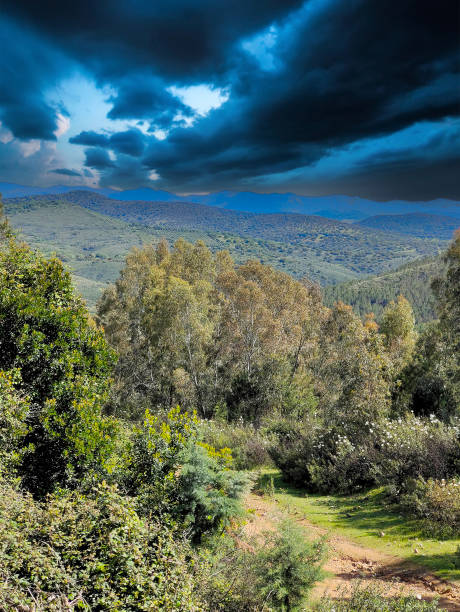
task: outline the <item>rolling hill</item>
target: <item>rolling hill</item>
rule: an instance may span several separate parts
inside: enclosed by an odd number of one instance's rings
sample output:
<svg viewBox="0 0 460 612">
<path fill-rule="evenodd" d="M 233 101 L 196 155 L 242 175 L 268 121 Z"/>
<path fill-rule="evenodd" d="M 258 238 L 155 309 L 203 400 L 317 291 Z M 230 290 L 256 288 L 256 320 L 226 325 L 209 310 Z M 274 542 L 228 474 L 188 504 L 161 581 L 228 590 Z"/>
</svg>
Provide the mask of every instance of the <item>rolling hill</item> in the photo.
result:
<svg viewBox="0 0 460 612">
<path fill-rule="evenodd" d="M 412 304 L 417 324 L 420 325 L 436 318 L 435 301 L 431 289 L 431 280 L 441 273 L 443 265 L 441 256 L 437 256 L 412 262 L 392 271 L 370 277 L 323 288 L 323 296 L 327 305 L 332 306 L 334 302 L 339 300 L 352 305 L 355 311 L 362 317 L 368 313 L 373 312 L 379 322 L 384 308 L 391 300 L 395 300 L 402 293 Z"/>
<path fill-rule="evenodd" d="M 454 232 L 460 228 L 460 219 L 455 218 L 442 215 L 438 215 L 418 213 L 412 213 L 403 215 L 379 215 L 367 218 L 355 223 L 361 227 L 365 227 L 398 233 L 406 235 L 424 238 L 441 238 L 449 240 L 452 239 Z"/>
<path fill-rule="evenodd" d="M 191 194 L 184 196 L 161 190 L 145 188 L 117 191 L 107 188 L 74 187 L 68 186 L 33 187 L 7 183 L 0 183 L 0 191 L 5 198 L 50 194 L 61 194 L 82 189 L 103 194 L 115 200 L 128 201 L 137 201 L 190 202 L 220 208 L 260 214 L 269 213 L 294 213 L 319 216 L 342 220 L 353 221 L 364 219 L 375 215 L 420 213 L 424 214 L 445 215 L 460 219 L 460 202 L 443 199 L 413 202 L 407 201 L 391 201 L 385 202 L 368 200 L 363 198 L 339 195 L 325 196 L 303 196 L 292 193 L 265 193 L 222 191 L 208 194 Z"/>
<path fill-rule="evenodd" d="M 445 240 L 410 237 L 325 218 L 295 214 L 259 214 L 228 210 L 187 202 L 124 202 L 110 199 L 94 192 L 78 191 L 55 195 L 43 195 L 5 200 L 5 209 L 14 227 L 18 229 L 29 243 L 47 253 L 56 252 L 72 269 L 76 283 L 92 309 L 104 286 L 115 279 L 127 253 L 132 247 L 157 241 L 164 236 L 172 243 L 181 236 L 190 241 L 203 239 L 212 250 L 228 249 L 238 263 L 252 257 L 298 277 L 306 276 L 323 285 L 339 283 L 390 270 L 415 259 L 435 254 L 444 249 L 447 244 Z"/>
</svg>

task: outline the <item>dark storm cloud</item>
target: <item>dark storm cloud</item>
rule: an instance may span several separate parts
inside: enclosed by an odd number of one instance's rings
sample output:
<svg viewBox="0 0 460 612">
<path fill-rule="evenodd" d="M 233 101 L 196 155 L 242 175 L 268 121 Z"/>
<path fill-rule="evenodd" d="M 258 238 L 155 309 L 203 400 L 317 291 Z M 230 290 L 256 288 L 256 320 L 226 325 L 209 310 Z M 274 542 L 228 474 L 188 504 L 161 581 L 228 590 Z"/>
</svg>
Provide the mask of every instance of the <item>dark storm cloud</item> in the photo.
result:
<svg viewBox="0 0 460 612">
<path fill-rule="evenodd" d="M 85 150 L 85 166 L 93 169 L 100 170 L 111 168 L 115 166 L 114 162 L 110 158 L 108 153 L 105 149 L 99 148 L 91 148 Z"/>
<path fill-rule="evenodd" d="M 458 46 L 458 6 L 456 2 L 443 2 L 441 8 L 430 2 L 406 1 L 400 2 L 313 2 L 282 26 L 279 35 L 278 60 L 284 67 L 280 72 L 254 73 L 234 83 L 233 99 L 194 129 L 177 131 L 165 142 L 153 143 L 145 161 L 171 183 L 188 181 L 193 186 L 201 168 L 206 168 L 215 187 L 227 177 L 232 179 L 245 178 L 256 172 L 262 174 L 307 164 L 331 149 L 361 139 L 390 133 L 422 120 L 436 120 L 459 114 L 458 64 L 456 57 Z M 450 159 L 446 158 L 447 165 L 451 167 Z"/>
<path fill-rule="evenodd" d="M 86 151 L 86 166 L 99 169 L 102 183 L 135 187 L 138 181 L 148 181 L 149 172 L 154 169 L 162 178 L 155 184 L 175 190 L 237 188 L 271 173 L 284 173 L 316 163 L 319 159 L 351 144 L 395 133 L 417 123 L 437 122 L 459 115 L 459 1 L 406 0 L 392 1 L 356 0 L 258 1 L 236 0 L 228 5 L 210 0 L 192 3 L 186 0 L 151 2 L 121 0 L 83 1 L 74 4 L 71 12 L 63 10 L 62 3 L 49 0 L 41 3 L 6 0 L 2 3 L 10 18 L 27 28 L 26 53 L 19 55 L 28 78 L 22 80 L 22 99 L 14 78 L 6 102 L 0 98 L 1 120 L 20 138 L 53 138 L 57 109 L 51 108 L 42 94 L 48 81 L 54 81 L 75 63 L 99 84 L 112 87 L 110 120 L 144 120 L 151 129 L 170 129 L 168 139 L 161 141 L 131 128 L 111 135 L 85 131 L 70 139 L 70 143 L 93 147 Z M 323 188 L 336 191 L 333 181 L 358 195 L 381 197 L 384 181 L 394 182 L 392 188 L 407 197 L 423 192 L 416 184 L 417 168 L 432 178 L 432 191 L 460 198 L 460 185 L 453 178 L 459 147 L 458 143 L 436 155 L 379 157 L 379 148 L 344 180 L 338 176 L 323 180 Z M 206 117 L 196 118 L 193 127 L 180 127 L 180 117 L 192 117 L 190 109 L 168 91 L 167 87 L 201 83 L 230 89 L 230 99 Z M 256 47 L 273 61 L 265 61 L 244 51 L 241 42 L 257 34 L 262 37 Z M 273 24 L 271 44 L 263 51 L 263 30 Z M 40 63 L 29 50 L 29 39 L 44 58 Z M 314 181 L 301 187 L 322 189 Z M 117 162 L 112 161 L 106 149 L 116 152 Z"/>
<path fill-rule="evenodd" d="M 59 168 L 48 171 L 51 173 L 61 174 L 61 175 L 73 177 L 79 177 L 82 175 L 78 172 L 70 169 L 64 168 Z"/>
<path fill-rule="evenodd" d="M 32 139 L 56 140 L 54 132 L 57 126 L 57 116 L 59 109 L 49 104 L 42 93 L 59 78 L 65 66 L 70 66 L 63 59 L 61 54 L 48 43 L 32 32 L 4 16 L 0 21 L 0 38 L 2 42 L 2 49 L 0 55 L 0 120 L 17 138 L 25 140 Z"/>
<path fill-rule="evenodd" d="M 83 145 L 93 147 L 109 147 L 109 137 L 104 134 L 100 134 L 93 131 L 84 131 L 76 136 L 70 138 L 69 143 Z"/>
<path fill-rule="evenodd" d="M 93 147 L 101 149 L 107 148 L 119 153 L 138 157 L 142 155 L 145 147 L 145 135 L 139 130 L 134 128 L 123 132 L 118 132 L 110 136 L 92 131 L 86 132 L 82 132 L 76 136 L 69 139 L 69 143 Z"/>
<path fill-rule="evenodd" d="M 138 129 L 132 129 L 123 132 L 119 132 L 113 135 L 110 139 L 110 147 L 117 152 L 137 157 L 141 156 L 145 147 L 145 137 Z"/>
<path fill-rule="evenodd" d="M 66 11 L 59 0 L 48 0 L 38 3 L 27 0 L 3 0 L 2 5 L 4 10 L 28 23 L 101 76 L 122 77 L 135 66 L 137 71 L 145 67 L 168 79 L 188 80 L 193 83 L 205 76 L 216 75 L 226 70 L 229 62 L 229 50 L 239 39 L 267 26 L 302 4 L 302 0 L 234 0 L 228 3 L 205 0 L 194 2 L 183 0 L 132 1 L 128 0 L 78 0 Z"/>
<path fill-rule="evenodd" d="M 125 78 L 118 82 L 118 93 L 109 100 L 114 105 L 107 116 L 112 119 L 144 119 L 150 121 L 152 127 L 161 129 L 170 127 L 179 113 L 185 116 L 191 116 L 191 111 L 181 101 L 166 90 L 166 84 L 158 79 L 146 74 Z"/>
</svg>

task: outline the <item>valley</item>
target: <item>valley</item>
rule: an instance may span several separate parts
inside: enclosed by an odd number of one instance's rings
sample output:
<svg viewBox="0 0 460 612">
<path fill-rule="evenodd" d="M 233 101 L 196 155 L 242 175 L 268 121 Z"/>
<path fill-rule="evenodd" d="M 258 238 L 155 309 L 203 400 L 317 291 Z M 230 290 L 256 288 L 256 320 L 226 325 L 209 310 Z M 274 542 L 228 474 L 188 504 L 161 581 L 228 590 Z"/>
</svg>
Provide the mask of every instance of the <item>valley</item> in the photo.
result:
<svg viewBox="0 0 460 612">
<path fill-rule="evenodd" d="M 212 251 L 228 249 L 236 262 L 242 263 L 251 257 L 301 279 L 305 277 L 325 287 L 387 273 L 414 260 L 435 255 L 446 248 L 448 241 L 445 237 L 408 235 L 322 217 L 288 213 L 257 214 L 224 209 L 187 202 L 165 202 L 117 201 L 91 191 L 77 191 L 64 194 L 44 195 L 5 199 L 5 210 L 14 226 L 28 243 L 46 253 L 56 253 L 72 271 L 76 285 L 93 311 L 97 300 L 106 286 L 115 280 L 129 250 L 151 242 L 156 243 L 164 236 L 171 245 L 180 237 L 190 241 L 203 240 Z M 326 295 L 335 295 L 332 288 Z"/>
</svg>

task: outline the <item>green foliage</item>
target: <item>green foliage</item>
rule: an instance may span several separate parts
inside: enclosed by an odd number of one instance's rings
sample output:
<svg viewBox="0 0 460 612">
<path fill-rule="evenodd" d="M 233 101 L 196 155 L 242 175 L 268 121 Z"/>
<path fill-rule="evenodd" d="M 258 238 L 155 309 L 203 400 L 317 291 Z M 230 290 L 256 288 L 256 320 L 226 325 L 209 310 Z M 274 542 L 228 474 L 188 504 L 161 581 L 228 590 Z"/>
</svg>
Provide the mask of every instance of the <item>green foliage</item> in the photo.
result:
<svg viewBox="0 0 460 612">
<path fill-rule="evenodd" d="M 388 420 L 381 424 L 368 423 L 379 452 L 380 478 L 380 484 L 392 483 L 396 490 L 402 491 L 411 479 L 422 478 L 426 479 L 431 477 L 437 479 L 447 478 L 457 472 L 460 458 L 459 431 L 458 426 L 447 426 L 433 416 L 429 419 L 422 419 L 410 414 L 396 420 Z"/>
<path fill-rule="evenodd" d="M 417 325 L 419 326 L 436 318 L 436 311 L 435 298 L 430 286 L 432 279 L 439 275 L 443 266 L 441 256 L 417 260 L 391 271 L 378 274 L 368 278 L 358 279 L 335 285 L 330 285 L 323 288 L 323 292 L 325 303 L 330 306 L 339 301 L 352 305 L 356 313 L 362 318 L 368 313 L 373 312 L 377 321 L 381 321 L 383 312 L 388 304 L 402 294 L 408 299 L 413 309 Z"/>
<path fill-rule="evenodd" d="M 43 505 L 2 481 L 0 485 L 0 540 L 2 544 L 0 555 L 0 608 L 7 610 L 33 609 L 37 610 L 58 611 L 67 609 L 128 611 L 157 610 L 203 610 L 194 593 L 194 582 L 185 559 L 187 546 L 174 541 L 172 533 L 164 526 L 146 522 L 137 515 L 132 501 L 120 495 L 115 488 L 102 484 L 86 496 L 76 492 L 55 494 Z"/>
<path fill-rule="evenodd" d="M 388 597 L 376 587 L 369 587 L 361 588 L 358 586 L 346 597 L 341 600 L 325 598 L 317 605 L 313 609 L 317 612 L 422 612 L 435 612 L 440 610 L 437 600 L 429 602 L 420 600 L 414 596 L 409 596 L 401 595 L 394 597 Z"/>
<path fill-rule="evenodd" d="M 460 397 L 455 384 L 455 374 L 457 370 L 455 355 L 438 324 L 434 323 L 426 328 L 419 338 L 416 345 L 413 359 L 401 373 L 401 385 L 396 394 L 394 405 L 395 410 L 400 413 L 411 409 L 416 415 L 427 417 L 431 414 L 448 423 L 458 412 Z"/>
<path fill-rule="evenodd" d="M 182 413 L 178 407 L 170 410 L 164 420 L 147 412 L 144 424 L 136 429 L 129 453 L 129 468 L 124 477 L 125 485 L 131 493 L 137 496 L 137 504 L 143 513 L 168 515 L 185 527 L 195 541 L 199 541 L 204 534 L 225 527 L 232 517 L 241 513 L 240 499 L 248 484 L 247 475 L 229 469 L 231 455 L 228 449 L 217 451 L 209 445 L 200 443 L 196 416 Z"/>
<path fill-rule="evenodd" d="M 280 524 L 278 532 L 274 535 L 268 535 L 266 543 L 260 554 L 261 567 L 259 568 L 266 583 L 261 589 L 261 594 L 264 599 L 272 600 L 273 609 L 288 612 L 297 609 L 320 576 L 320 566 L 325 554 L 324 542 L 319 540 L 311 544 L 305 541 L 304 535 L 300 528 L 290 522 L 286 521 Z"/>
<path fill-rule="evenodd" d="M 239 470 L 249 470 L 266 465 L 270 463 L 270 457 L 267 449 L 268 445 L 268 441 L 263 434 L 260 429 L 256 429 L 252 424 L 246 424 L 242 422 L 228 423 L 224 420 L 216 419 L 215 420 L 203 421 L 200 426 L 203 439 L 212 446 L 217 449 L 222 449 L 226 448 L 230 449 L 233 460 L 233 466 Z"/>
<path fill-rule="evenodd" d="M 103 336 L 88 317 L 86 310 L 80 301 L 74 297 L 70 277 L 56 258 L 46 259 L 24 245 L 11 240 L 8 246 L 0 252 L 0 370 L 18 372 L 13 382 L 19 394 L 25 397 L 31 406 L 27 416 L 28 435 L 23 438 L 23 445 L 29 447 L 20 467 L 24 485 L 37 494 L 43 494 L 59 485 L 68 484 L 88 471 L 103 469 L 110 455 L 113 423 L 101 416 L 101 408 L 106 394 L 114 356 L 106 344 Z"/>
<path fill-rule="evenodd" d="M 410 414 L 403 418 L 378 420 L 378 422 L 364 421 L 363 425 L 368 435 L 359 437 L 359 443 L 351 436 L 345 435 L 327 423 L 322 425 L 311 421 L 300 426 L 297 422 L 284 420 L 272 425 L 272 433 L 276 436 L 270 447 L 270 453 L 274 461 L 288 481 L 315 491 L 344 493 L 377 485 L 389 485 L 397 501 L 414 478 L 448 478 L 457 473 L 460 458 L 459 431 L 457 427 L 449 427 L 433 417 L 427 421 Z"/>
<path fill-rule="evenodd" d="M 29 403 L 25 397 L 19 394 L 15 387 L 18 382 L 19 376 L 18 371 L 12 371 L 8 372 L 0 371 L 0 469 L 6 469 L 8 472 L 12 472 L 20 465 L 23 458 L 28 449 L 24 446 L 23 441 L 29 430 L 26 422 L 26 418 L 30 407 Z"/>
<path fill-rule="evenodd" d="M 384 344 L 389 354 L 390 354 L 393 377 L 397 377 L 405 367 L 409 364 L 413 354 L 416 340 L 415 321 L 413 311 L 409 302 L 400 294 L 396 301 L 391 301 L 384 310 L 381 323 L 380 330 L 384 337 Z"/>
<path fill-rule="evenodd" d="M 324 540 L 306 541 L 304 532 L 290 521 L 283 521 L 276 531 L 265 532 L 252 539 L 237 539 L 237 548 L 232 538 L 228 537 L 220 540 L 216 549 L 207 555 L 207 569 L 201 577 L 200 591 L 210 610 L 230 612 L 284 612 L 302 609 L 310 590 L 321 575 L 321 568 L 325 554 Z"/>
<path fill-rule="evenodd" d="M 269 449 L 275 464 L 279 467 L 287 481 L 312 491 L 328 492 L 332 491 L 344 493 L 376 484 L 377 472 L 376 452 L 371 439 L 360 436 L 359 445 L 335 428 L 326 425 L 322 426 L 318 423 L 311 420 L 300 424 L 295 421 L 283 420 L 272 425 L 271 432 L 276 436 Z"/>
<path fill-rule="evenodd" d="M 414 482 L 409 490 L 401 497 L 401 506 L 413 516 L 423 519 L 427 535 L 438 538 L 455 538 L 460 536 L 460 481 L 458 476 L 447 480 L 443 479 L 439 480 L 430 479 L 426 481 L 420 478 Z"/>
<path fill-rule="evenodd" d="M 384 348 L 381 335 L 377 333 L 377 327 L 371 319 L 363 325 L 353 312 L 350 306 L 338 303 L 329 312 L 322 325 L 317 356 L 313 369 L 318 393 L 320 397 L 318 408 L 322 418 L 340 434 L 350 439 L 355 444 L 367 436 L 366 420 L 378 421 L 386 416 L 390 408 L 390 383 L 387 373 L 390 366 L 389 356 Z"/>
<path fill-rule="evenodd" d="M 158 248 L 148 247 L 130 254 L 116 284 L 105 292 L 98 309 L 98 315 L 109 341 L 119 354 L 113 403 L 114 413 L 137 419 L 139 407 L 166 408 L 178 403 L 188 408 L 196 407 L 201 416 L 210 418 L 218 406 L 226 405 L 228 418 L 234 420 L 240 418 L 259 425 L 264 414 L 273 410 L 293 410 L 299 413 L 314 404 L 312 385 L 309 381 L 306 364 L 323 308 L 315 287 L 299 282 L 254 260 L 237 268 L 227 252 L 218 252 L 214 258 L 201 241 L 192 245 L 180 239 L 170 253 L 163 243 L 161 257 Z"/>
</svg>

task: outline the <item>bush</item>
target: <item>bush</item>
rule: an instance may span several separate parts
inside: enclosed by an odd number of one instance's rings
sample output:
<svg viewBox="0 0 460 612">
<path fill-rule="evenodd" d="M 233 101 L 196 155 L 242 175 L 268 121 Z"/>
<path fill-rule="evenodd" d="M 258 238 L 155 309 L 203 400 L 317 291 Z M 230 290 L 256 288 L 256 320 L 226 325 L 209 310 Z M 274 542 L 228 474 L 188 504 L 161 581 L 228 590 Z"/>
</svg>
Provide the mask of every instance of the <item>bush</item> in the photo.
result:
<svg viewBox="0 0 460 612">
<path fill-rule="evenodd" d="M 52 495 L 46 505 L 39 504 L 2 481 L 0 485 L 0 539 L 3 543 L 0 553 L 0 609 L 8 610 L 62 611 L 76 607 L 86 610 L 110 610 L 127 612 L 154 610 L 202 610 L 194 593 L 194 582 L 185 559 L 188 547 L 174 541 L 170 530 L 165 526 L 146 522 L 136 514 L 132 501 L 119 495 L 116 489 L 103 484 L 86 496 L 76 492 Z"/>
<path fill-rule="evenodd" d="M 204 533 L 224 527 L 233 515 L 241 513 L 240 499 L 249 482 L 245 473 L 230 470 L 231 454 L 228 449 L 217 450 L 199 441 L 198 419 L 177 407 L 170 410 L 164 419 L 147 411 L 144 424 L 136 429 L 131 446 L 128 450 L 128 466 L 124 481 L 128 491 L 137 497 L 140 511 L 146 514 L 168 515 L 181 522 L 190 532 L 195 541 L 199 541 Z"/>
<path fill-rule="evenodd" d="M 402 496 L 401 505 L 413 515 L 423 519 L 425 523 L 425 530 L 429 535 L 441 538 L 459 537 L 460 533 L 460 481 L 458 477 L 450 480 L 429 480 L 425 482 L 420 479 L 414 483 L 413 490 Z"/>
<path fill-rule="evenodd" d="M 459 430 L 458 426 L 447 426 L 433 416 L 425 420 L 408 413 L 406 417 L 395 420 L 388 420 L 379 425 L 370 425 L 374 435 L 375 443 L 379 449 L 382 478 L 382 483 L 392 483 L 397 494 L 405 489 L 406 483 L 418 478 L 427 479 L 431 478 L 436 479 L 448 478 L 457 472 L 460 457 Z"/>
<path fill-rule="evenodd" d="M 341 600 L 325 598 L 317 605 L 313 608 L 317 612 L 420 612 L 434 612 L 439 610 L 437 600 L 429 602 L 423 601 L 414 596 L 406 596 L 402 595 L 395 597 L 386 597 L 380 590 L 375 587 L 360 588 L 358 587 L 351 592 L 350 597 Z"/>
<path fill-rule="evenodd" d="M 374 485 L 378 478 L 378 470 L 374 445 L 370 439 L 355 445 L 348 437 L 340 433 L 334 428 L 324 427 L 313 420 L 303 424 L 293 421 L 281 421 L 271 428 L 277 439 L 270 447 L 270 455 L 287 480 L 298 486 L 304 487 L 312 491 L 344 493 Z"/>
<path fill-rule="evenodd" d="M 258 537 L 250 540 L 237 540 L 238 548 L 232 538 L 228 537 L 220 543 L 208 563 L 208 569 L 201 581 L 202 599 L 206 600 L 209 610 L 231 612 L 261 612 L 290 611 L 299 609 L 309 592 L 321 575 L 321 566 L 324 559 L 325 547 L 323 539 L 307 543 L 304 532 L 291 522 L 285 521 L 280 524 L 278 531 L 265 532 Z"/>
<path fill-rule="evenodd" d="M 421 419 L 410 414 L 396 420 L 384 419 L 375 423 L 364 421 L 358 442 L 335 428 L 312 419 L 301 424 L 295 421 L 283 420 L 273 425 L 271 430 L 277 441 L 270 446 L 270 455 L 288 481 L 315 491 L 345 493 L 377 485 L 391 485 L 393 495 L 397 498 L 405 491 L 406 486 L 415 478 L 448 478 L 457 472 L 460 460 L 459 427 L 446 425 L 435 418 Z"/>
<path fill-rule="evenodd" d="M 201 427 L 202 436 L 209 444 L 217 449 L 229 448 L 233 458 L 233 465 L 235 469 L 242 470 L 248 470 L 264 466 L 271 463 L 271 459 L 268 450 L 268 440 L 263 435 L 260 430 L 256 430 L 252 424 L 234 423 L 230 424 L 223 421 L 203 421 Z"/>
</svg>

